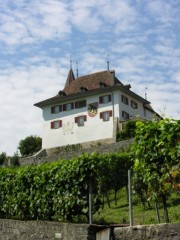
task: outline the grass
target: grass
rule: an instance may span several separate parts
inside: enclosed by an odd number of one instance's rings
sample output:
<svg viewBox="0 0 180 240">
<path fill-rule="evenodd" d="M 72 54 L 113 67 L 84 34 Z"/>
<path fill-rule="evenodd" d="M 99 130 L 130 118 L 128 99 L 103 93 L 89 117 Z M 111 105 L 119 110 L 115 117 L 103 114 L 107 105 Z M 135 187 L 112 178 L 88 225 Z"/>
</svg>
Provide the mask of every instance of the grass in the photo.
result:
<svg viewBox="0 0 180 240">
<path fill-rule="evenodd" d="M 100 209 L 97 213 L 93 215 L 93 219 L 94 223 L 101 224 L 123 224 L 121 223 L 129 224 L 129 205 L 127 201 L 127 198 L 125 189 L 123 189 L 119 191 L 117 195 L 118 200 L 116 205 L 114 199 L 114 195 L 112 192 L 109 196 L 110 200 L 110 209 L 108 206 L 107 201 L 105 201 L 105 205 L 103 209 Z M 150 202 L 150 207 L 147 206 L 144 208 L 138 197 L 137 197 L 134 193 L 132 197 L 133 207 L 133 225 L 156 224 L 158 223 L 156 213 L 153 202 L 151 204 Z M 169 218 L 171 223 L 178 222 L 180 222 L 180 195 L 177 194 L 179 193 L 174 193 L 169 197 L 168 202 L 168 208 Z M 161 223 L 165 223 L 165 222 L 162 205 L 163 204 L 159 203 L 159 211 L 160 215 Z"/>
</svg>

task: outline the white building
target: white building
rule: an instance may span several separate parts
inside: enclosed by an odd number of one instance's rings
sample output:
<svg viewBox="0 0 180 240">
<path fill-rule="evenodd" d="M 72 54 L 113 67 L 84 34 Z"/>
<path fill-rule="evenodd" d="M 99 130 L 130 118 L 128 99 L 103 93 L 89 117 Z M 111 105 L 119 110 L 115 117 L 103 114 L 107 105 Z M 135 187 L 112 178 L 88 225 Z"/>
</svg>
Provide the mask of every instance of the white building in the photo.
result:
<svg viewBox="0 0 180 240">
<path fill-rule="evenodd" d="M 42 148 L 46 149 L 75 144 L 81 144 L 85 146 L 88 146 L 94 143 L 102 142 L 111 143 L 116 141 L 116 131 L 119 124 L 128 119 L 134 118 L 138 116 L 143 119 L 150 120 L 156 114 L 150 105 L 150 102 L 130 90 L 131 86 L 129 85 L 124 85 L 115 77 L 115 71 L 103 71 L 80 77 L 75 79 L 72 69 L 70 69 L 65 86 L 64 90 L 59 92 L 56 96 L 37 103 L 34 105 L 41 108 L 43 112 L 43 125 Z"/>
</svg>

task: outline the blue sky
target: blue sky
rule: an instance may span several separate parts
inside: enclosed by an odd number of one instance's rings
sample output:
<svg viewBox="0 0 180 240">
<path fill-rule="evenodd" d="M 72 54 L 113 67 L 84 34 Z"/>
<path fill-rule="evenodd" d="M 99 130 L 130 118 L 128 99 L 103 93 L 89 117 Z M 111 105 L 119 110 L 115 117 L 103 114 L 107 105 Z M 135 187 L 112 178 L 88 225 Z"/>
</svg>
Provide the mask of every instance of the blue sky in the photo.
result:
<svg viewBox="0 0 180 240">
<path fill-rule="evenodd" d="M 80 0 L 2 0 L 0 4 L 0 102 L 1 109 L 0 116 L 0 152 L 4 151 L 10 155 L 16 152 L 20 140 L 30 135 L 41 135 L 42 125 L 42 111 L 32 105 L 37 102 L 56 95 L 59 90 L 63 88 L 69 69 L 70 56 L 72 56 L 73 69 L 76 73 L 76 61 L 78 61 L 79 76 L 107 69 L 107 57 L 109 53 L 110 69 L 114 69 L 119 80 L 125 84 L 130 83 L 133 91 L 144 97 L 146 87 L 147 89 L 147 96 L 153 107 L 157 112 L 176 119 L 180 119 L 180 0 L 90 0 L 86 1 Z"/>
</svg>

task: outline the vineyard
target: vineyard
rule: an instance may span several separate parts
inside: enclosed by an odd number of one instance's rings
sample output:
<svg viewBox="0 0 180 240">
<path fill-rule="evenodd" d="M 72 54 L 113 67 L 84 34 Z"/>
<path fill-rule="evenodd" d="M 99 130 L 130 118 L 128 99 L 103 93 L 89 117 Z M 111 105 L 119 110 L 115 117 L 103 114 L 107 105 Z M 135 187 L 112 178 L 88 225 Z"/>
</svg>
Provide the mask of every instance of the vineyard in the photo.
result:
<svg viewBox="0 0 180 240">
<path fill-rule="evenodd" d="M 155 121 L 149 122 L 138 122 L 133 146 L 129 152 L 102 154 L 95 153 L 91 154 L 85 154 L 70 160 L 62 160 L 52 163 L 48 163 L 37 166 L 31 166 L 11 168 L 0 168 L 0 188 L 1 192 L 0 199 L 0 218 L 7 218 L 25 220 L 47 220 L 77 222 L 88 222 L 89 192 L 90 185 L 92 186 L 93 206 L 93 213 L 95 214 L 97 223 L 99 221 L 97 213 L 102 213 L 102 209 L 110 209 L 112 205 L 112 198 L 116 207 L 118 203 L 119 199 L 118 195 L 123 189 L 127 189 L 127 173 L 129 169 L 133 169 L 133 190 L 142 205 L 144 209 L 149 208 L 155 203 L 157 217 L 159 214 L 159 204 L 163 209 L 165 222 L 169 222 L 168 212 L 167 208 L 169 196 L 173 194 L 177 196 L 177 203 L 179 204 L 178 196 L 180 188 L 180 140 L 180 121 L 165 120 Z M 103 218 L 107 218 L 102 214 Z"/>
</svg>

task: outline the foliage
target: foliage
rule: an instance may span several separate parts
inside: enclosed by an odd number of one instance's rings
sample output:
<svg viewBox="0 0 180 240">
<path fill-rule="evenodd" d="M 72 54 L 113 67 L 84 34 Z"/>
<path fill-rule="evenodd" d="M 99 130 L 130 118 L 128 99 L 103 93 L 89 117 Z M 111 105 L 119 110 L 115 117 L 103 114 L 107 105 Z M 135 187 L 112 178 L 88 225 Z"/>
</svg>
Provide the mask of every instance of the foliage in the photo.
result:
<svg viewBox="0 0 180 240">
<path fill-rule="evenodd" d="M 4 152 L 3 151 L 0 155 L 0 165 L 3 165 L 7 159 L 7 154 Z"/>
<path fill-rule="evenodd" d="M 101 155 L 100 157 L 98 173 L 99 178 L 98 181 L 100 188 L 101 193 L 103 196 L 106 195 L 108 201 L 108 197 L 107 194 L 112 190 L 114 191 L 115 195 L 115 202 L 117 201 L 116 197 L 117 191 L 126 186 L 127 186 L 127 175 L 128 169 L 129 169 L 133 166 L 133 162 L 132 162 L 128 153 L 124 152 L 125 153 L 116 153 L 104 155 Z M 110 208 L 110 204 L 109 202 L 109 206 Z"/>
<path fill-rule="evenodd" d="M 93 216 L 93 223 L 106 225 L 109 224 L 115 224 L 124 223 L 129 224 L 129 206 L 127 201 L 126 190 L 127 189 L 123 188 L 117 192 L 117 204 L 115 204 L 114 199 L 114 193 L 110 192 L 109 196 L 109 200 L 111 204 L 111 208 L 109 208 L 107 200 L 105 200 L 104 209 L 100 208 L 98 212 L 96 212 Z M 154 204 L 153 203 L 151 207 L 145 208 L 144 207 L 141 202 L 138 196 L 133 192 L 132 196 L 133 218 L 133 224 L 136 225 L 152 224 L 156 224 L 158 223 L 156 215 L 156 212 L 154 208 Z M 169 216 L 171 223 L 180 222 L 180 216 L 179 212 L 180 200 L 179 196 L 177 192 L 173 192 L 169 197 L 167 202 L 168 206 Z M 165 223 L 165 220 L 163 212 L 163 208 L 162 204 L 159 204 L 159 210 L 161 221 L 161 223 Z"/>
<path fill-rule="evenodd" d="M 0 217 L 22 219 L 26 220 L 27 219 L 77 221 L 88 215 L 88 202 L 89 184 L 92 183 L 93 189 L 93 212 L 96 212 L 99 208 L 101 204 L 99 196 L 99 191 L 103 184 L 103 180 L 108 170 L 111 172 L 111 180 L 116 171 L 120 168 L 120 163 L 118 166 L 118 159 L 125 161 L 125 159 L 129 159 L 128 155 L 122 155 L 117 154 L 103 156 L 96 153 L 90 155 L 86 154 L 68 161 L 67 160 L 63 160 L 53 163 L 44 164 L 39 166 L 33 166 L 14 168 L 6 168 L 0 169 L 0 187 L 1 191 L 0 200 Z M 115 182 L 107 187 L 109 191 L 114 188 L 117 188 Z M 105 166 L 108 161 L 107 171 L 103 171 L 101 167 L 106 170 Z M 122 180 L 122 176 L 118 176 L 116 180 Z M 123 185 L 121 182 L 120 189 Z M 103 160 L 108 159 L 107 162 Z M 108 178 L 109 175 L 105 177 Z"/>
<path fill-rule="evenodd" d="M 19 149 L 22 156 L 28 156 L 33 154 L 37 152 L 41 149 L 42 141 L 42 139 L 40 137 L 31 135 L 32 136 L 29 136 L 19 142 L 19 144 L 18 149 Z"/>
<path fill-rule="evenodd" d="M 135 135 L 136 122 L 139 120 L 130 120 L 126 122 L 124 128 L 125 129 L 119 132 L 117 132 L 117 141 L 119 141 L 129 139 L 134 137 Z"/>
<path fill-rule="evenodd" d="M 150 122 L 137 122 L 135 141 L 132 151 L 135 159 L 134 171 L 136 180 L 142 178 L 144 183 L 148 189 L 147 196 L 150 199 L 154 199 L 156 202 L 161 196 L 166 209 L 166 198 L 172 189 L 179 190 L 180 168 L 180 121 L 168 119 L 161 120 L 159 121 L 155 119 Z"/>
<path fill-rule="evenodd" d="M 10 157 L 9 156 L 10 162 L 10 164 L 12 167 L 19 166 L 19 157 L 18 153 L 14 153 L 14 155 Z"/>
</svg>

